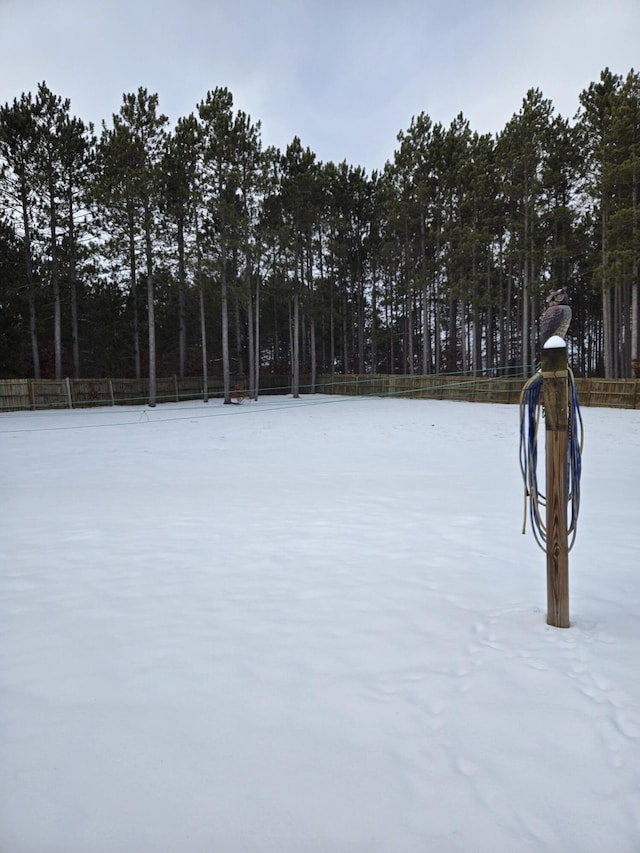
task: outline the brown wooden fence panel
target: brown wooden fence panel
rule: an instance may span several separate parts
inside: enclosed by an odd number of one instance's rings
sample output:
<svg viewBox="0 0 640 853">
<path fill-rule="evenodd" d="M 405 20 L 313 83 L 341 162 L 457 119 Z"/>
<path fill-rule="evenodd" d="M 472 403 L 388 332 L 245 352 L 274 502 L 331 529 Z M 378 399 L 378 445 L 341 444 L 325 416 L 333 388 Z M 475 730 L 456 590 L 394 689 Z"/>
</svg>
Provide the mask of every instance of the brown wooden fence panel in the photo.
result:
<svg viewBox="0 0 640 853">
<path fill-rule="evenodd" d="M 112 379 L 113 398 L 115 404 L 140 405 L 148 402 L 148 384 L 147 380 L 139 379 Z"/>
<path fill-rule="evenodd" d="M 30 389 L 29 380 L 24 379 L 0 380 L 0 411 L 13 411 L 26 410 L 32 408 L 32 401 L 30 395 Z"/>
<path fill-rule="evenodd" d="M 33 380 L 30 382 L 32 401 L 35 409 L 68 408 L 69 404 L 67 390 L 67 383 L 63 380 Z"/>
<path fill-rule="evenodd" d="M 466 375 L 348 375 L 325 375 L 317 377 L 316 393 L 344 395 L 386 396 L 400 398 L 437 399 L 495 403 L 518 403 L 525 377 L 475 377 Z M 0 381 L 0 412 L 23 410 L 111 405 L 145 405 L 148 401 L 148 379 L 106 379 L 50 380 L 14 379 Z M 576 386 L 581 406 L 640 409 L 640 379 L 576 379 Z M 199 399 L 203 393 L 203 383 L 200 377 L 185 378 L 163 377 L 157 380 L 157 403 Z M 290 377 L 271 374 L 260 376 L 260 394 L 290 394 Z M 223 393 L 221 380 L 217 376 L 207 382 L 210 399 L 219 399 Z M 247 379 L 234 376 L 231 385 L 247 389 Z M 310 389 L 309 377 L 301 377 L 301 394 Z"/>
<path fill-rule="evenodd" d="M 463 401 L 518 404 L 522 387 L 528 377 L 473 377 L 466 375 L 439 374 L 441 375 L 415 376 L 389 375 L 385 377 L 377 376 L 373 382 L 370 377 L 353 375 L 321 376 L 318 381 L 319 388 L 323 393 L 344 394 L 369 393 L 373 395 L 417 398 L 424 399 L 446 399 Z M 640 379 L 576 379 L 576 387 L 581 405 L 640 409 Z"/>
<path fill-rule="evenodd" d="M 110 405 L 111 403 L 109 380 L 105 379 L 75 379 L 70 381 L 72 396 L 73 406 L 79 408 L 100 405 Z"/>
<path fill-rule="evenodd" d="M 197 377 L 187 377 L 185 378 L 176 378 L 176 381 L 178 389 L 178 397 L 180 401 L 202 398 L 203 394 L 203 383 L 201 378 Z"/>
</svg>

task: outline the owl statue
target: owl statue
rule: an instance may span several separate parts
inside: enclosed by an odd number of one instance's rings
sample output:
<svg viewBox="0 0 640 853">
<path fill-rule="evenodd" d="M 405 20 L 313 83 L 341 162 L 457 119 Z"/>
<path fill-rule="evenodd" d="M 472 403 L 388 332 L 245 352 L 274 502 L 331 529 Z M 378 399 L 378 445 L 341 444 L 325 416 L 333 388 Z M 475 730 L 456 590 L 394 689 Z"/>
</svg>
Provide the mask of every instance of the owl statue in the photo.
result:
<svg viewBox="0 0 640 853">
<path fill-rule="evenodd" d="M 563 339 L 565 338 L 571 321 L 572 312 L 567 294 L 565 288 L 550 291 L 546 299 L 547 307 L 541 317 L 539 326 L 540 334 L 540 344 L 542 348 L 549 338 L 556 335 Z"/>
</svg>

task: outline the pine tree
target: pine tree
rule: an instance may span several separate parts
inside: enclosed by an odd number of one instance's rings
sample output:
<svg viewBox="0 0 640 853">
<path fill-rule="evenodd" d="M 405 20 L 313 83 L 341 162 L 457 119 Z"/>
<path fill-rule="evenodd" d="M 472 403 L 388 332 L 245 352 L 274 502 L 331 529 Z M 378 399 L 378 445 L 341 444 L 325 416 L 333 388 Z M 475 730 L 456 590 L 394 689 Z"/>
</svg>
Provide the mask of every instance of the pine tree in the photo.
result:
<svg viewBox="0 0 640 853">
<path fill-rule="evenodd" d="M 599 220 L 599 238 L 600 262 L 593 274 L 598 282 L 602 300 L 602 315 L 604 346 L 604 374 L 607 379 L 615 376 L 614 353 L 616 348 L 617 330 L 614 325 L 612 295 L 610 242 L 609 237 L 609 221 L 613 211 L 613 191 L 615 170 L 614 159 L 614 117 L 622 79 L 607 69 L 602 72 L 598 83 L 593 83 L 580 94 L 581 113 L 580 120 L 585 130 L 588 147 L 589 167 L 587 190 L 594 202 Z"/>
<path fill-rule="evenodd" d="M 16 319 L 28 314 L 28 294 L 24 284 L 24 265 L 21 242 L 11 224 L 0 218 L 0 316 L 0 377 L 5 378 L 19 378 L 25 375 L 28 359 L 23 351 L 25 338 L 23 329 Z"/>
<path fill-rule="evenodd" d="M 168 136 L 166 149 L 163 158 L 161 171 L 162 181 L 162 206 L 170 220 L 175 224 L 178 267 L 178 319 L 179 375 L 182 379 L 185 375 L 187 344 L 186 301 L 187 271 L 185 240 L 185 230 L 190 225 L 194 225 L 195 219 L 196 192 L 199 162 L 199 127 L 196 117 L 192 114 L 185 118 L 180 118 L 173 133 Z"/>
<path fill-rule="evenodd" d="M 94 153 L 95 140 L 92 125 L 86 126 L 82 120 L 65 115 L 60 127 L 60 181 L 63 223 L 61 223 L 64 230 L 61 249 L 70 291 L 72 356 L 74 377 L 78 378 L 81 374 L 78 296 L 79 283 L 79 263 L 87 251 L 81 246 L 88 232 L 88 196 Z"/>
<path fill-rule="evenodd" d="M 497 150 L 501 170 L 504 176 L 504 193 L 508 211 L 507 228 L 508 238 L 505 249 L 510 270 L 506 275 L 514 275 L 515 295 L 518 301 L 521 334 L 519 358 L 522 364 L 532 364 L 536 359 L 535 347 L 537 318 L 536 301 L 540 289 L 537 285 L 540 277 L 542 235 L 539 221 L 543 190 L 542 176 L 547 155 L 553 106 L 538 89 L 530 89 L 524 99 L 521 110 L 510 120 L 498 139 Z"/>
<path fill-rule="evenodd" d="M 309 148 L 303 149 L 299 138 L 295 136 L 282 158 L 281 196 L 284 223 L 286 228 L 284 250 L 286 256 L 292 297 L 292 315 L 291 338 L 292 393 L 295 399 L 300 393 L 301 295 L 305 301 L 313 324 L 313 235 L 318 226 L 320 214 L 320 198 L 318 193 L 320 177 L 319 168 L 314 154 Z"/>
<path fill-rule="evenodd" d="M 223 378 L 224 403 L 231 404 L 229 333 L 229 267 L 238 219 L 237 193 L 239 186 L 238 156 L 234 126 L 233 99 L 229 89 L 219 87 L 209 92 L 198 108 L 202 137 L 204 203 L 211 226 L 213 242 L 210 251 L 217 254 L 217 264 L 220 286 Z"/>
<path fill-rule="evenodd" d="M 33 233 L 37 198 L 36 155 L 38 144 L 35 104 L 30 93 L 0 107 L 0 195 L 5 205 L 6 214 L 20 235 L 22 246 L 24 274 L 28 297 L 29 329 L 33 374 L 36 379 L 40 378 L 41 372 L 36 307 L 36 283 L 34 273 L 34 248 Z"/>
<path fill-rule="evenodd" d="M 104 204 L 117 219 L 127 233 L 130 276 L 134 318 L 134 347 L 136 375 L 140 376 L 140 365 L 136 291 L 137 277 L 136 243 L 138 232 L 142 237 L 147 289 L 148 351 L 149 375 L 149 406 L 156 406 L 156 368 L 154 274 L 154 240 L 160 202 L 161 166 L 166 136 L 164 128 L 168 121 L 165 115 L 158 114 L 158 95 L 149 93 L 141 86 L 136 93 L 125 94 L 119 113 L 113 116 L 112 129 L 103 128 L 100 149 L 102 171 L 100 193 Z"/>
<path fill-rule="evenodd" d="M 35 101 L 35 109 L 38 143 L 36 157 L 36 173 L 42 201 L 42 211 L 46 219 L 46 229 L 49 239 L 49 257 L 50 281 L 53 294 L 54 324 L 54 344 L 55 378 L 59 380 L 62 376 L 62 321 L 60 284 L 59 241 L 60 221 L 62 217 L 61 204 L 61 139 L 63 122 L 68 115 L 70 104 L 68 99 L 64 101 L 49 90 L 45 83 L 40 83 Z"/>
<path fill-rule="evenodd" d="M 244 271 L 241 292 L 247 315 L 248 383 L 249 397 L 257 401 L 259 385 L 260 342 L 260 294 L 259 267 L 261 248 L 257 232 L 260 209 L 266 184 L 265 160 L 262 153 L 260 134 L 260 123 L 253 123 L 250 116 L 239 110 L 235 117 L 234 123 L 238 160 L 238 187 L 240 204 L 238 237 L 240 251 L 243 255 Z"/>
<path fill-rule="evenodd" d="M 630 378 L 633 359 L 638 359 L 638 266 L 640 258 L 639 205 L 640 159 L 640 76 L 632 70 L 622 83 L 614 111 L 612 132 L 615 140 L 613 162 L 613 180 L 615 207 L 609 218 L 610 258 L 614 273 L 617 293 L 616 303 L 618 312 L 615 322 L 620 336 L 617 349 L 619 361 L 616 375 Z"/>
</svg>

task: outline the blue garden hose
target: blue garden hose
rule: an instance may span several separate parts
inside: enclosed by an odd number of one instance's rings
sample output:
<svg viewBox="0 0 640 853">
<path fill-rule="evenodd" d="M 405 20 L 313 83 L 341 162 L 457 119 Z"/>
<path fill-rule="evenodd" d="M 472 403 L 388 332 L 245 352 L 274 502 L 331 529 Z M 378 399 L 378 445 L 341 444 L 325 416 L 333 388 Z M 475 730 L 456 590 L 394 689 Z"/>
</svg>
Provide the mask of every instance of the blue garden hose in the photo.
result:
<svg viewBox="0 0 640 853">
<path fill-rule="evenodd" d="M 520 398 L 520 463 L 525 489 L 525 504 L 523 528 L 525 534 L 527 514 L 529 514 L 535 539 L 541 549 L 546 551 L 546 526 L 542 516 L 542 508 L 546 507 L 546 496 L 539 490 L 537 473 L 538 465 L 538 428 L 542 406 L 540 400 L 543 381 L 542 373 L 539 369 L 524 385 Z M 569 416 L 567 465 L 568 545 L 569 551 L 575 542 L 580 501 L 581 460 L 584 437 L 583 424 L 573 372 L 568 370 L 569 392 Z"/>
</svg>

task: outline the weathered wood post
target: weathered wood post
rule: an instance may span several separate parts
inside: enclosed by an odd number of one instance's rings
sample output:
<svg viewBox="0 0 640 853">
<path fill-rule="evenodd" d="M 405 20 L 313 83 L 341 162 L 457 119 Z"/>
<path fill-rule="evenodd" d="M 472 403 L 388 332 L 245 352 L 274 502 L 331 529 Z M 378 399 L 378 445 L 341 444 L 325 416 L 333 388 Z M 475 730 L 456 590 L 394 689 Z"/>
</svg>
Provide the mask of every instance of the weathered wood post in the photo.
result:
<svg viewBox="0 0 640 853">
<path fill-rule="evenodd" d="M 568 388 L 568 368 L 566 343 L 560 338 L 552 337 L 544 346 L 541 361 L 543 382 L 542 397 L 545 412 L 546 500 L 547 609 L 547 624 L 555 627 L 570 628 L 568 564 L 567 502 L 569 401 Z"/>
</svg>

